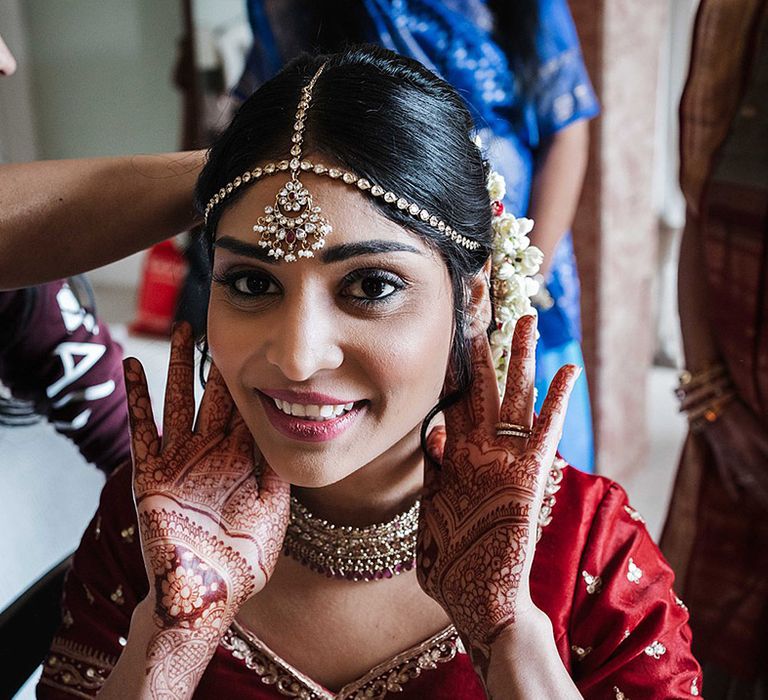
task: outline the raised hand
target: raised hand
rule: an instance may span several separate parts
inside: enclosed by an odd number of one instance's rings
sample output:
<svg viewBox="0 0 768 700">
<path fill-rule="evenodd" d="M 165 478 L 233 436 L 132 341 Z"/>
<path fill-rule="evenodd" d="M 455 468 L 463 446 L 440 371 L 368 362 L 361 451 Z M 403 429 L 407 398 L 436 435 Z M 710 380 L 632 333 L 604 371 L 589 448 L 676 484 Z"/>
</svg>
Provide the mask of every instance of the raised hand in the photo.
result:
<svg viewBox="0 0 768 700">
<path fill-rule="evenodd" d="M 158 631 L 148 649 L 148 672 L 153 690 L 171 697 L 185 697 L 193 688 L 220 638 L 244 602 L 264 587 L 277 562 L 289 516 L 289 487 L 266 466 L 257 468 L 254 456 L 254 440 L 235 407 L 217 367 L 212 366 L 194 429 L 194 346 L 190 327 L 185 323 L 174 329 L 164 411 L 164 434 L 161 442 L 154 421 L 142 363 L 131 357 L 125 363 L 134 467 L 134 492 L 139 522 L 141 543 L 153 601 L 153 620 Z"/>
<path fill-rule="evenodd" d="M 466 396 L 445 411 L 446 437 L 441 470 L 427 464 L 417 547 L 417 574 L 422 588 L 442 605 L 463 638 L 476 666 L 482 667 L 490 656 L 490 646 L 500 634 L 535 609 L 530 597 L 529 575 L 535 548 L 537 524 L 546 478 L 553 462 L 562 429 L 568 397 L 580 370 L 573 365 L 564 366 L 555 376 L 539 416 L 529 437 L 496 436 L 499 422 L 528 428 L 533 421 L 536 318 L 527 315 L 518 321 L 511 348 L 511 358 L 504 401 L 501 407 L 488 342 L 482 334 L 473 341 L 474 381 Z"/>
</svg>

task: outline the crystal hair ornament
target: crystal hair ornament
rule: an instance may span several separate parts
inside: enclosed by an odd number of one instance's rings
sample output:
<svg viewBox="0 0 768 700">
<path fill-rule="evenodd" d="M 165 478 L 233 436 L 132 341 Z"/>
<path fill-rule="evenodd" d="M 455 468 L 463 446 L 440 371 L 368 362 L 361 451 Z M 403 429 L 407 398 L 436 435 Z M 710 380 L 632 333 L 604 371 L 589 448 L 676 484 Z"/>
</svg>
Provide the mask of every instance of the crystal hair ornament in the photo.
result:
<svg viewBox="0 0 768 700">
<path fill-rule="evenodd" d="M 314 252 L 324 246 L 326 236 L 332 233 L 332 227 L 313 200 L 312 195 L 300 179 L 301 172 L 311 172 L 316 175 L 330 178 L 387 203 L 436 230 L 457 244 L 471 251 L 479 249 L 481 244 L 459 233 L 444 221 L 417 203 L 396 194 L 350 171 L 302 159 L 303 137 L 307 111 L 311 102 L 313 89 L 326 64 L 322 65 L 303 89 L 294 123 L 290 153 L 291 159 L 268 163 L 243 173 L 222 187 L 207 203 L 204 214 L 206 224 L 212 211 L 236 190 L 258 180 L 288 171 L 291 177 L 278 192 L 274 205 L 265 208 L 264 215 L 257 220 L 254 230 L 260 236 L 259 245 L 267 249 L 269 256 L 289 262 L 302 258 L 314 257 Z"/>
</svg>

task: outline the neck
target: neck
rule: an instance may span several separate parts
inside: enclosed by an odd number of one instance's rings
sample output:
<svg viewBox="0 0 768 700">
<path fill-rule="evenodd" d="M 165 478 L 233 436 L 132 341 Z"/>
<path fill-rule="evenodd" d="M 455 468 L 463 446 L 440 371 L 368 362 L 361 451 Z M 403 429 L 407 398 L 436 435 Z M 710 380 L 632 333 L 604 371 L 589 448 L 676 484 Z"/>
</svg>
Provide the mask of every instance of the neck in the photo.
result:
<svg viewBox="0 0 768 700">
<path fill-rule="evenodd" d="M 316 516 L 338 525 L 361 527 L 390 520 L 396 515 L 405 511 L 414 503 L 423 484 L 423 457 L 419 441 L 419 426 L 383 454 L 340 481 L 320 488 L 292 487 L 292 494 Z"/>
</svg>

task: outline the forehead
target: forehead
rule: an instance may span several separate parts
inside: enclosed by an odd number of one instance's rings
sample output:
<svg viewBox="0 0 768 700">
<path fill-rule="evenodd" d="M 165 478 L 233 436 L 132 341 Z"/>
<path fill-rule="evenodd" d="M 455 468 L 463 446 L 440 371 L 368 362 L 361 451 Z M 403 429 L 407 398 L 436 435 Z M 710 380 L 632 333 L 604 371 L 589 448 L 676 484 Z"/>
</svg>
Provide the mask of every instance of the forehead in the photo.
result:
<svg viewBox="0 0 768 700">
<path fill-rule="evenodd" d="M 325 239 L 326 247 L 375 239 L 406 243 L 430 254 L 432 250 L 421 237 L 384 216 L 374 205 L 370 198 L 358 190 L 340 182 L 306 172 L 301 174 L 300 179 L 313 198 L 313 206 L 321 207 L 321 214 L 334 229 Z M 288 173 L 281 172 L 251 185 L 236 202 L 227 207 L 220 217 L 216 233 L 217 238 L 227 236 L 249 243 L 255 243 L 260 236 L 253 229 L 258 219 L 264 215 L 265 208 L 274 206 L 277 193 L 290 178 Z"/>
</svg>

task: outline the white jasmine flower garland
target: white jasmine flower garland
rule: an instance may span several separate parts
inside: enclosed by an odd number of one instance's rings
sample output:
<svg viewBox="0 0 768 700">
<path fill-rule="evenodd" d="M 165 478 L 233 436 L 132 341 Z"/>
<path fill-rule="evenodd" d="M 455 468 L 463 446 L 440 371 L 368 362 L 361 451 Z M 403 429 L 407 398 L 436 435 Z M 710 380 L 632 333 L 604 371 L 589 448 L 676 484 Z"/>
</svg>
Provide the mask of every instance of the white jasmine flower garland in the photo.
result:
<svg viewBox="0 0 768 700">
<path fill-rule="evenodd" d="M 536 315 L 536 311 L 530 299 L 539 292 L 539 283 L 532 277 L 538 273 L 544 256 L 541 250 L 532 245 L 528 236 L 533 227 L 533 220 L 525 218 L 517 218 L 505 212 L 502 202 L 506 192 L 504 177 L 492 171 L 488 178 L 487 185 L 493 215 L 492 224 L 494 232 L 492 259 L 493 271 L 492 288 L 496 329 L 490 334 L 490 345 L 500 394 L 503 398 L 509 361 L 509 349 L 517 320 L 525 315 Z"/>
</svg>

